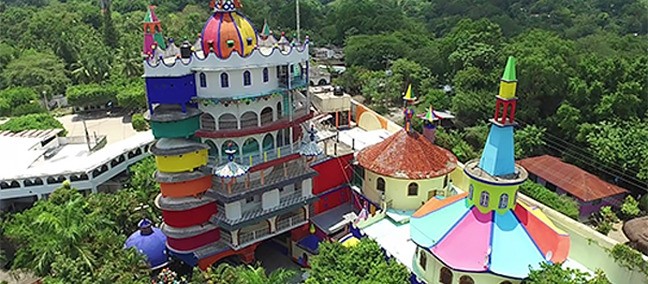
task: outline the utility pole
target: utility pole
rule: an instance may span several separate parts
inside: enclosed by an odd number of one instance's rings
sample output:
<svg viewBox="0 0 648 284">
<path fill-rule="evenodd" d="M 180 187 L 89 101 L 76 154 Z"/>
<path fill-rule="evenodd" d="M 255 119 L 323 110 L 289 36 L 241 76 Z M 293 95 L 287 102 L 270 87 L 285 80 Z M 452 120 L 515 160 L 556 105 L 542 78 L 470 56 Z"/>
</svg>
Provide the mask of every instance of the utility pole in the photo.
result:
<svg viewBox="0 0 648 284">
<path fill-rule="evenodd" d="M 296 0 L 296 30 L 298 42 L 300 41 L 300 13 L 299 4 L 299 0 Z"/>
<path fill-rule="evenodd" d="M 87 127 L 85 119 L 82 120 L 85 134 L 85 138 L 86 142 L 89 152 L 92 150 L 91 144 L 90 142 L 90 138 Z"/>
</svg>

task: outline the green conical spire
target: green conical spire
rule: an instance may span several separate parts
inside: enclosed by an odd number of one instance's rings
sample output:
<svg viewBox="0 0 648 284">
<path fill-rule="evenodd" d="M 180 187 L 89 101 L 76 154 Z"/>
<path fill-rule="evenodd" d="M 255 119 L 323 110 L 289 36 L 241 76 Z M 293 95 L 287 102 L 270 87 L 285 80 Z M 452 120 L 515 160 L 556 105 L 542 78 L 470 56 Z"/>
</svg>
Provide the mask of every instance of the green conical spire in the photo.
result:
<svg viewBox="0 0 648 284">
<path fill-rule="evenodd" d="M 262 32 L 263 35 L 267 37 L 268 36 L 272 33 L 271 32 L 269 26 L 267 25 L 267 21 L 264 20 L 264 24 Z"/>
<path fill-rule="evenodd" d="M 514 82 L 512 81 L 517 81 L 516 78 L 516 72 L 515 67 L 516 61 L 515 57 L 511 56 L 508 59 L 502 78 L 503 81 Z"/>
</svg>

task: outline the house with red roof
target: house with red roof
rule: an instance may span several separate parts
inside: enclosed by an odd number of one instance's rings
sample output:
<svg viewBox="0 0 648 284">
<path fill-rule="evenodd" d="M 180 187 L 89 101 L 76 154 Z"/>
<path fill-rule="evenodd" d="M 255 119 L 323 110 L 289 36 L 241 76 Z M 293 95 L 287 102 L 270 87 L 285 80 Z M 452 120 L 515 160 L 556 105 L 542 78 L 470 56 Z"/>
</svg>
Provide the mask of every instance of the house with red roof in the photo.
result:
<svg viewBox="0 0 648 284">
<path fill-rule="evenodd" d="M 606 206 L 619 207 L 628 192 L 628 190 L 605 181 L 597 176 L 571 164 L 564 162 L 558 158 L 548 155 L 543 155 L 524 159 L 517 162 L 529 171 L 529 179 L 548 188 L 560 194 L 565 194 L 575 199 L 579 205 L 580 219 L 586 219 L 592 214 L 599 211 L 601 207 Z"/>
</svg>

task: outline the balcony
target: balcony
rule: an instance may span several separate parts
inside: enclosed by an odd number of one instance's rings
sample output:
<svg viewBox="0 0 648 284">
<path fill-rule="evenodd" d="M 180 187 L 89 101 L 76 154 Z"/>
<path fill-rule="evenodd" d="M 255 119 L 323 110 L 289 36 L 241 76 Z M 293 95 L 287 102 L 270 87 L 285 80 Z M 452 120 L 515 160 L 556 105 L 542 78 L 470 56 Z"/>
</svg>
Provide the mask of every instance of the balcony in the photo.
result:
<svg viewBox="0 0 648 284">
<path fill-rule="evenodd" d="M 282 197 L 281 198 L 278 206 L 269 209 L 263 210 L 259 204 L 259 208 L 247 211 L 242 213 L 240 218 L 234 220 L 226 218 L 226 212 L 224 207 L 219 205 L 218 208 L 217 214 L 211 218 L 211 222 L 217 224 L 221 227 L 228 230 L 232 230 L 246 226 L 256 222 L 262 219 L 267 219 L 287 211 L 293 210 L 313 201 L 318 197 L 314 196 L 302 196 L 301 190 L 292 194 Z"/>
<path fill-rule="evenodd" d="M 214 193 L 206 193 L 223 202 L 227 203 L 235 201 L 257 193 L 263 191 L 281 187 L 313 177 L 318 173 L 306 166 L 302 160 L 293 160 L 275 166 L 271 172 L 259 179 L 246 182 L 246 177 L 237 178 L 237 182 L 230 186 L 222 182 L 220 178 L 214 176 L 212 188 Z"/>
<path fill-rule="evenodd" d="M 235 117 L 230 118 L 230 120 L 221 122 L 219 119 L 219 130 L 215 130 L 215 121 L 203 122 L 203 128 L 199 129 L 195 134 L 196 137 L 207 138 L 226 138 L 239 137 L 270 132 L 292 127 L 302 124 L 312 118 L 312 113 L 309 113 L 308 107 L 302 106 L 294 109 L 292 115 L 284 114 L 282 118 L 266 124 L 259 126 L 256 122 L 248 126 L 242 121 L 240 130 L 236 124 L 237 122 Z"/>
<path fill-rule="evenodd" d="M 303 224 L 306 220 L 306 215 L 305 217 L 304 211 L 300 210 L 299 213 L 292 213 L 291 215 L 287 215 L 291 217 L 285 217 L 280 219 L 278 218 L 276 222 L 276 229 L 277 231 L 281 231 L 285 229 L 292 228 L 299 225 Z"/>
<path fill-rule="evenodd" d="M 271 234 L 269 230 L 266 228 L 263 228 L 259 229 L 244 233 L 239 236 L 239 244 L 244 244 L 251 243 L 256 240 L 269 235 Z"/>
<path fill-rule="evenodd" d="M 288 83 L 288 79 L 284 77 L 279 79 L 279 88 L 291 90 L 294 89 L 305 87 L 307 86 L 307 82 L 304 75 L 303 77 L 298 77 L 290 79 L 290 84 Z"/>
<path fill-rule="evenodd" d="M 250 167 L 256 166 L 256 165 L 294 154 L 299 152 L 300 146 L 302 144 L 298 143 L 293 143 L 293 145 L 287 145 L 269 150 L 264 152 L 251 155 L 240 156 L 236 156 L 234 159 L 235 162 L 242 165 L 246 165 Z M 210 156 L 208 162 L 208 166 L 212 171 L 219 166 L 228 163 L 227 157 Z"/>
</svg>

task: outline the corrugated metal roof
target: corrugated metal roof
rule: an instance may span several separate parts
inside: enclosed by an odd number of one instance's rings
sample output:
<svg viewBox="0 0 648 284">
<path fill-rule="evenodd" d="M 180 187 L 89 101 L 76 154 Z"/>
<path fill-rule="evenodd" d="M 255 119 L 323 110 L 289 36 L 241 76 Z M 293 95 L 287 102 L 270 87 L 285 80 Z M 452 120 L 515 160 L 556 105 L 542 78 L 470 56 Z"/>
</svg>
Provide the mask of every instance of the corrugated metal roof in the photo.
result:
<svg viewBox="0 0 648 284">
<path fill-rule="evenodd" d="M 559 158 L 547 155 L 524 159 L 517 162 L 528 170 L 527 171 L 551 183 L 579 199 L 586 202 L 628 192 L 627 190 L 618 186 L 609 183 L 592 174 L 573 165 L 563 162 Z"/>
</svg>

